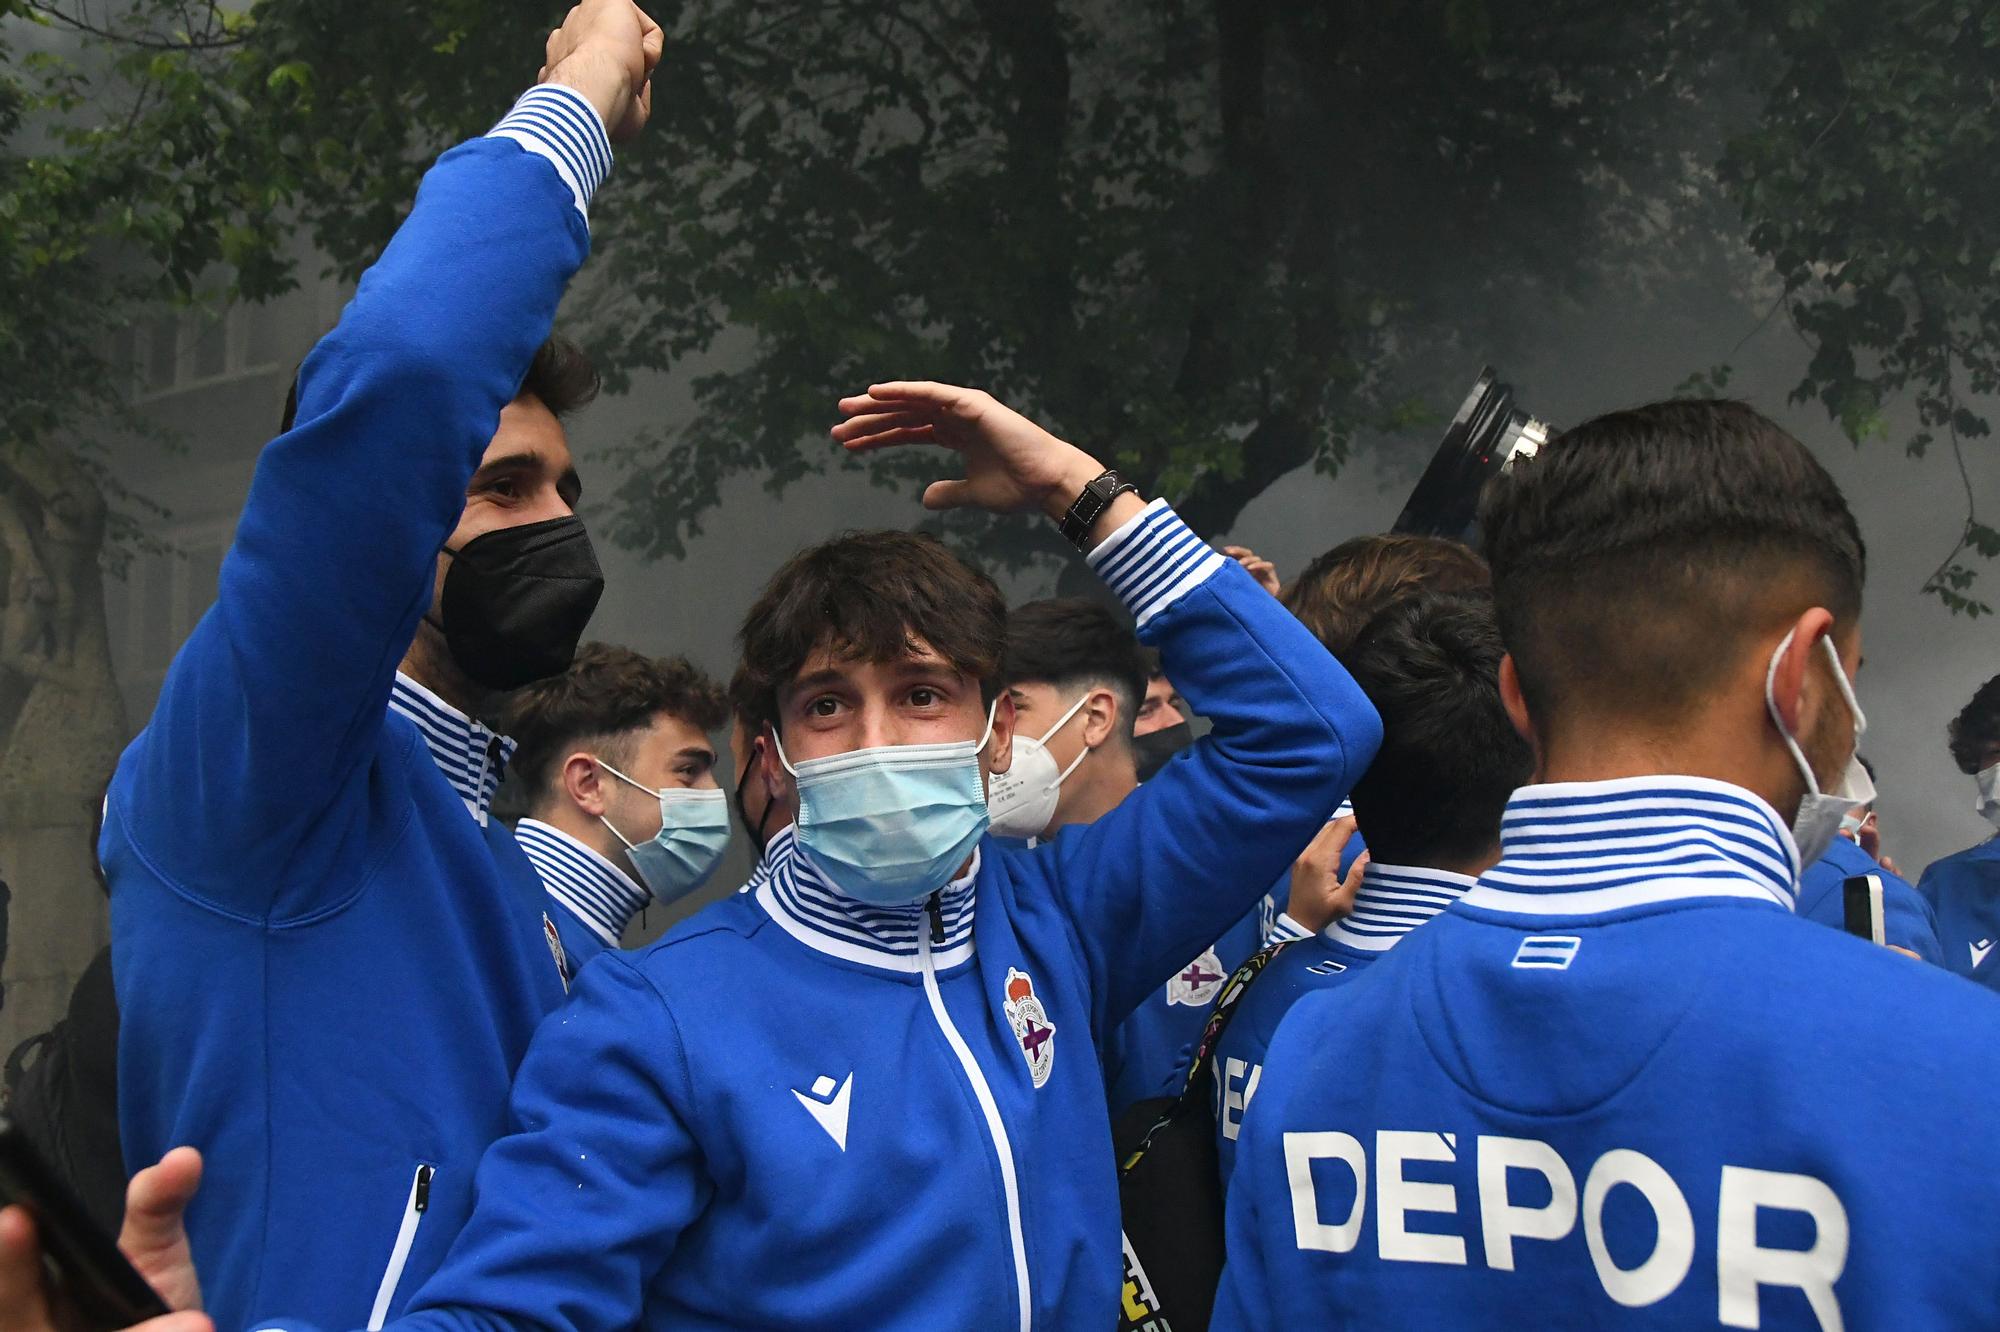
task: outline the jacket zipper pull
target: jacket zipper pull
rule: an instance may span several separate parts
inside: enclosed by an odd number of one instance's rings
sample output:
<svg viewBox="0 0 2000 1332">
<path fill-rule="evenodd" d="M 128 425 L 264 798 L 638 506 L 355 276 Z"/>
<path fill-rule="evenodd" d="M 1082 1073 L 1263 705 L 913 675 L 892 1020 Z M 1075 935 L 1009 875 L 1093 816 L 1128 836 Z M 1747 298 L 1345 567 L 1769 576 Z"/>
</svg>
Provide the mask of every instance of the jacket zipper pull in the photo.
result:
<svg viewBox="0 0 2000 1332">
<path fill-rule="evenodd" d="M 941 890 L 934 892 L 927 901 L 927 910 L 929 915 L 931 930 L 931 940 L 934 945 L 943 945 L 946 939 L 941 904 Z"/>
<path fill-rule="evenodd" d="M 428 1165 L 419 1167 L 416 1179 L 413 1203 L 413 1211 L 421 1214 L 427 1210 L 434 1168 Z"/>
</svg>

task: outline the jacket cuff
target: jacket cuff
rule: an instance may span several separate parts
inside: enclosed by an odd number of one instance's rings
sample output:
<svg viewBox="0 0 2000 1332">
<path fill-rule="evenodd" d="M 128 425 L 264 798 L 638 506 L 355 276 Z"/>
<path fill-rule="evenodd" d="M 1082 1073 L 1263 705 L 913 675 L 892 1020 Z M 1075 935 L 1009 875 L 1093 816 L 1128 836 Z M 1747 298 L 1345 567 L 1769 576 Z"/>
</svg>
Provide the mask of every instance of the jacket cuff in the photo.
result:
<svg viewBox="0 0 2000 1332">
<path fill-rule="evenodd" d="M 597 111 L 582 93 L 561 84 L 545 84 L 529 89 L 487 136 L 512 139 L 530 152 L 549 160 L 571 192 L 576 208 L 588 225 L 588 201 L 609 173 L 612 159 L 609 136 Z"/>
<path fill-rule="evenodd" d="M 1206 545 L 1178 517 L 1164 499 L 1154 499 L 1137 515 L 1104 539 L 1087 556 L 1087 562 L 1129 609 L 1139 628 L 1221 570 L 1226 559 Z"/>
<path fill-rule="evenodd" d="M 1311 937 L 1314 932 L 1308 929 L 1284 912 L 1280 912 L 1275 919 L 1264 941 L 1267 944 L 1280 941 L 1289 942 Z"/>
</svg>

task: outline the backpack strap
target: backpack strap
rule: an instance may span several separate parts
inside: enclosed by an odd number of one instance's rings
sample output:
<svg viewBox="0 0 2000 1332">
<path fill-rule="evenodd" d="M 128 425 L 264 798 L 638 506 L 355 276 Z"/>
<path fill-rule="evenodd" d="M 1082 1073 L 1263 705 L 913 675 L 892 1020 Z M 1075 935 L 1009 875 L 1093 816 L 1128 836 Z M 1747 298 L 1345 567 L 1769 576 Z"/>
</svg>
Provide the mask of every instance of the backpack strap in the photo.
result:
<svg viewBox="0 0 2000 1332">
<path fill-rule="evenodd" d="M 1136 1148 L 1120 1163 L 1119 1172 L 1121 1176 L 1133 1169 L 1145 1155 L 1157 1133 L 1199 1099 L 1207 1079 L 1205 1075 L 1210 1058 L 1232 1019 L 1242 996 L 1256 976 L 1282 951 L 1299 940 L 1287 938 L 1269 941 L 1235 970 L 1219 994 L 1209 1019 L 1198 1042 L 1182 1088 L 1146 1133 Z"/>
</svg>

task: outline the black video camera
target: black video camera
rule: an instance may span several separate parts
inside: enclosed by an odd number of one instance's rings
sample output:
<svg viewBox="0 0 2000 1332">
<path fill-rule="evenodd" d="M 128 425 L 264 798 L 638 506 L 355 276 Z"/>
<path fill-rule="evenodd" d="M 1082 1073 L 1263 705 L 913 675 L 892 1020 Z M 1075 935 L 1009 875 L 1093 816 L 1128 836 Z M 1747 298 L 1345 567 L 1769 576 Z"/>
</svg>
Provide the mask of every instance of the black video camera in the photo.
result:
<svg viewBox="0 0 2000 1332">
<path fill-rule="evenodd" d="M 1484 367 L 1391 530 L 1396 533 L 1437 536 L 1477 545 L 1477 508 L 1481 490 L 1490 478 L 1533 456 L 1546 443 L 1552 428 L 1513 405 L 1513 386 L 1498 382 L 1494 368 Z"/>
</svg>

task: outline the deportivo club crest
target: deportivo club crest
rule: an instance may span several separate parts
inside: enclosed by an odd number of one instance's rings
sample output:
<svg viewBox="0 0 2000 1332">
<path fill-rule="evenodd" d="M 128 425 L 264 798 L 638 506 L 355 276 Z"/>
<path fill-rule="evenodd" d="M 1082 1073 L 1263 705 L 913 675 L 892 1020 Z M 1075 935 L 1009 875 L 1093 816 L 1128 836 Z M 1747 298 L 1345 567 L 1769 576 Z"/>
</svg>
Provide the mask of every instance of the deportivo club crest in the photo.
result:
<svg viewBox="0 0 2000 1332">
<path fill-rule="evenodd" d="M 1169 1005 L 1180 1005 L 1206 1007 L 1213 1001 L 1229 974 L 1223 967 L 1215 950 L 1211 947 L 1169 980 L 1167 987 L 1167 1001 Z"/>
<path fill-rule="evenodd" d="M 562 981 L 565 993 L 569 991 L 570 973 L 566 956 L 557 927 L 547 913 L 543 912 L 543 919 L 545 938 Z"/>
<path fill-rule="evenodd" d="M 1032 979 L 1023 972 L 1009 967 L 1006 979 L 1004 1010 L 1017 1042 L 1029 1067 L 1034 1088 L 1040 1089 L 1047 1081 L 1052 1069 L 1055 1028 L 1041 1002 L 1035 995 Z"/>
</svg>

